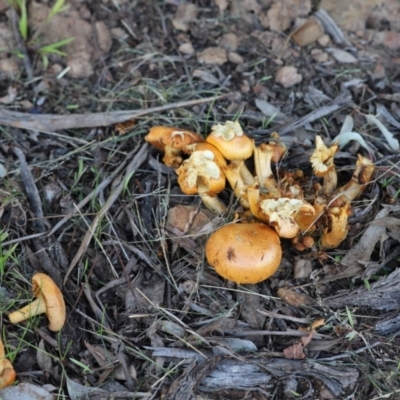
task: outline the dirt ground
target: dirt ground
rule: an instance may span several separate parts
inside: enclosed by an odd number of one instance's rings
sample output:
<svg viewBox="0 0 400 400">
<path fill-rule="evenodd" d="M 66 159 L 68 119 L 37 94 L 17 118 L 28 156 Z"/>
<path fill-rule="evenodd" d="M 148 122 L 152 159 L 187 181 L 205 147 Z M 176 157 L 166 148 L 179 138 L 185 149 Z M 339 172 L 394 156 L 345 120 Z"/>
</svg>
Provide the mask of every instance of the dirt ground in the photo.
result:
<svg viewBox="0 0 400 400">
<path fill-rule="evenodd" d="M 1 363 L 5 357 L 16 371 L 16 382 L 0 391 L 0 399 L 197 399 L 400 399 L 400 151 L 400 2 L 396 0 L 191 0 L 142 1 L 138 0 L 66 1 L 0 0 L 0 275 L 1 337 L 6 353 L 0 356 L 0 386 L 10 369 Z M 325 190 L 325 180 L 310 163 L 318 134 L 327 146 L 339 146 L 334 158 L 338 182 L 329 194 L 319 219 L 294 240 L 281 238 L 282 262 L 272 277 L 255 284 L 237 284 L 218 275 L 206 260 L 204 249 L 209 236 L 223 225 L 246 217 L 244 201 L 229 185 L 217 196 L 227 209 L 216 214 L 205 208 L 199 196 L 182 193 L 175 168 L 163 164 L 163 152 L 143 140 L 151 127 L 161 125 L 194 131 L 205 138 L 214 125 L 236 120 L 256 145 L 272 141 L 286 148 L 285 156 L 272 166 L 272 182 L 291 193 L 299 186 L 301 200 L 316 205 L 317 191 Z M 35 316 L 13 324 L 9 315 L 33 300 L 31 277 L 38 271 L 50 276 L 61 290 L 66 304 L 66 320 L 62 329 L 49 330 L 47 316 Z M 340 187 L 348 182 L 362 188 L 357 199 L 340 203 Z M 323 244 L 336 223 L 336 213 L 341 215 L 343 237 L 336 246 Z M 372 165 L 373 177 L 366 177 L 366 168 L 357 167 L 360 153 Z M 251 158 L 245 163 L 253 175 L 258 169 Z"/>
</svg>

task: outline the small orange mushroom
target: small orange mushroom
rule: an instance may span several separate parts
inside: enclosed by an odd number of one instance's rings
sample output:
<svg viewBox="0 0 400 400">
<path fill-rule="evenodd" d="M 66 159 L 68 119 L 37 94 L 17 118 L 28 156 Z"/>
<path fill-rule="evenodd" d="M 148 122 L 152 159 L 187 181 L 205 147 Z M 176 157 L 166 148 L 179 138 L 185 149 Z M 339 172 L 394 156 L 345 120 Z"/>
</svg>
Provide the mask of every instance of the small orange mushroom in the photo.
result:
<svg viewBox="0 0 400 400">
<path fill-rule="evenodd" d="M 9 386 L 15 381 L 16 377 L 16 373 L 11 362 L 7 359 L 6 360 L 5 356 L 4 346 L 1 340 L 0 343 L 0 388 L 3 388 Z"/>
<path fill-rule="evenodd" d="M 182 156 L 181 158 L 182 151 L 188 144 L 205 141 L 202 137 L 196 133 L 191 131 L 175 127 L 159 126 L 154 126 L 149 131 L 148 135 L 145 136 L 145 140 L 159 150 L 165 153 L 163 161 L 166 166 L 177 168 L 182 162 Z"/>
<path fill-rule="evenodd" d="M 249 284 L 261 282 L 274 274 L 280 265 L 282 256 L 282 251 L 279 237 L 273 229 L 261 223 L 241 223 L 237 224 L 228 224 L 217 230 L 210 236 L 206 244 L 206 257 L 208 262 L 216 271 L 220 275 L 225 278 L 240 284 Z"/>
<path fill-rule="evenodd" d="M 322 194 L 330 194 L 336 189 L 337 185 L 337 175 L 335 166 L 334 161 L 334 156 L 338 150 L 338 146 L 339 145 L 335 144 L 328 148 L 323 142 L 321 136 L 316 136 L 315 141 L 316 148 L 312 155 L 310 159 L 314 173 L 318 177 L 323 177 Z"/>
<path fill-rule="evenodd" d="M 218 124 L 213 126 L 209 135 L 207 136 L 206 141 L 216 147 L 222 154 L 225 158 L 238 166 L 240 170 L 240 174 L 245 185 L 250 185 L 255 181 L 253 176 L 244 163 L 244 161 L 252 156 L 253 152 L 253 141 L 245 135 L 238 121 L 226 121 L 226 124 Z"/>
<path fill-rule="evenodd" d="M 214 153 L 210 150 L 203 150 L 201 151 L 194 151 L 188 159 L 183 162 L 181 166 L 177 170 L 178 178 L 178 182 L 183 193 L 190 195 L 199 194 L 204 204 L 212 211 L 217 214 L 224 212 L 226 207 L 217 196 L 225 187 L 226 181 L 225 176 L 217 162 Z"/>
<path fill-rule="evenodd" d="M 46 313 L 49 320 L 49 330 L 56 332 L 61 330 L 65 322 L 66 316 L 66 308 L 62 293 L 53 280 L 45 274 L 41 273 L 36 273 L 32 278 L 32 290 L 36 298 L 34 301 L 21 309 L 11 313 L 8 317 L 11 323 L 15 324 L 40 314 Z"/>
<path fill-rule="evenodd" d="M 342 193 L 341 199 L 350 202 L 360 196 L 371 181 L 375 168 L 375 166 L 373 162 L 367 158 L 359 154 L 358 157 L 355 170 L 350 181 L 336 190 L 334 194 Z"/>
</svg>

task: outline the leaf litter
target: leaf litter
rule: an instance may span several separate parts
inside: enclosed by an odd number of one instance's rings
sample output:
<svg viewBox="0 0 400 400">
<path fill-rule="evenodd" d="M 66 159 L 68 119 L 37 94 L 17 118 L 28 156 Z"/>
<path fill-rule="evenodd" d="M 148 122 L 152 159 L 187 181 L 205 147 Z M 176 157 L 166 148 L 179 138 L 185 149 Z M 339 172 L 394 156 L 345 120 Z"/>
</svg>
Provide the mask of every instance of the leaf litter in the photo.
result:
<svg viewBox="0 0 400 400">
<path fill-rule="evenodd" d="M 33 398 L 37 390 L 53 385 L 58 395 L 73 398 L 194 398 L 198 396 L 242 398 L 249 390 L 254 398 L 302 396 L 309 399 L 316 392 L 320 398 L 374 398 L 395 395 L 398 385 L 396 374 L 399 289 L 398 178 L 399 115 L 396 94 L 399 88 L 395 73 L 397 44 L 396 8 L 391 1 L 356 14 L 344 3 L 344 20 L 307 1 L 254 1 L 166 2 L 162 4 L 116 2 L 92 6 L 71 4 L 69 12 L 52 21 L 40 39 L 43 46 L 55 38 L 52 26 L 69 26 L 62 36 L 76 35 L 69 29 L 79 26 L 82 36 L 68 45 L 69 58 L 50 56 L 48 68 L 35 58 L 38 48 L 17 38 L 15 42 L 25 60 L 19 60 L 10 52 L 2 54 L 0 70 L 12 84 L 1 86 L 0 124 L 6 129 L 0 143 L 0 164 L 4 166 L 0 216 L 4 265 L 1 287 L 6 347 L 15 360 L 19 384 L 2 390 L 15 398 L 18 390 Z M 276 276 L 257 285 L 235 286 L 219 277 L 203 262 L 205 238 L 241 210 L 229 189 L 221 194 L 230 211 L 216 218 L 203 209 L 195 196 L 184 196 L 178 188 L 174 171 L 163 166 L 158 152 L 143 146 L 143 136 L 153 125 L 179 125 L 206 135 L 213 124 L 237 119 L 257 143 L 265 142 L 276 130 L 290 151 L 274 171 L 302 169 L 309 176 L 308 163 L 316 133 L 341 147 L 336 156 L 340 182 L 348 182 L 359 151 L 375 160 L 377 170 L 372 183 L 354 206 L 347 239 L 339 248 L 324 252 L 317 243 L 301 254 L 283 240 L 284 258 Z M 9 323 L 6 314 L 31 299 L 29 276 L 44 270 L 57 281 L 67 299 L 69 318 L 59 337 L 48 332 L 40 317 L 16 327 Z M 34 11 L 48 5 L 31 2 L 31 33 L 43 28 Z M 325 321 L 313 334 L 297 329 L 323 317 Z M 39 79 L 23 86 L 11 74 L 20 68 L 22 81 L 32 73 Z M 112 125 L 135 118 L 122 132 Z M 351 29 L 346 25 L 351 18 L 360 29 Z M 4 26 L 1 37 L 14 37 Z M 381 377 L 378 372 L 392 374 L 392 380 Z M 86 76 L 86 80 L 73 80 L 71 76 Z M 300 266 L 307 266 L 307 273 L 299 273 Z"/>
</svg>

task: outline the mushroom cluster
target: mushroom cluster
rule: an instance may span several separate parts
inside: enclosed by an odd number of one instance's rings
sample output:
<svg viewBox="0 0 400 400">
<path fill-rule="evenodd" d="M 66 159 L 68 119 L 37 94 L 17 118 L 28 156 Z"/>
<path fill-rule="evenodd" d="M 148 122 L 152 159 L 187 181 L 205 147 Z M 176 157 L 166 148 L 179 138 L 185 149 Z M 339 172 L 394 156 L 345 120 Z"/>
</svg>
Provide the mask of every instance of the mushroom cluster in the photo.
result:
<svg viewBox="0 0 400 400">
<path fill-rule="evenodd" d="M 347 237 L 347 219 L 351 212 L 351 202 L 362 194 L 367 184 L 371 181 L 375 166 L 368 158 L 359 155 L 356 168 L 350 181 L 342 187 L 337 187 L 338 182 L 334 159 L 339 145 L 326 146 L 320 136 L 315 137 L 315 149 L 310 159 L 315 176 L 322 179 L 321 183 L 312 186 L 311 190 L 304 190 L 303 187 L 311 187 L 301 171 L 280 171 L 277 175 L 271 167 L 282 159 L 286 151 L 277 134 L 273 134 L 271 141 L 257 146 L 254 141 L 245 135 L 238 121 L 214 125 L 205 140 L 195 133 L 177 128 L 153 127 L 144 139 L 166 154 L 163 161 L 176 168 L 180 189 L 187 194 L 198 194 L 206 206 L 216 214 L 226 211 L 226 206 L 218 197 L 227 180 L 244 211 L 244 215 L 250 215 L 255 223 L 239 223 L 220 228 L 210 236 L 206 246 L 206 256 L 209 263 L 221 276 L 239 283 L 255 283 L 266 279 L 274 273 L 279 266 L 281 257 L 280 238 L 291 239 L 294 247 L 301 251 L 314 245 L 318 239 L 321 249 L 334 249 Z M 256 265 L 243 260 L 240 250 L 258 260 L 271 259 L 270 266 L 264 266 L 263 261 Z M 254 158 L 254 175 L 249 169 L 245 161 Z M 269 247 L 278 248 L 273 255 L 265 253 Z M 175 156 L 174 163 L 170 162 L 171 153 Z M 256 271 L 251 277 L 247 270 Z M 265 247 L 258 249 L 258 244 Z M 244 243 L 241 248 L 239 242 Z"/>
</svg>

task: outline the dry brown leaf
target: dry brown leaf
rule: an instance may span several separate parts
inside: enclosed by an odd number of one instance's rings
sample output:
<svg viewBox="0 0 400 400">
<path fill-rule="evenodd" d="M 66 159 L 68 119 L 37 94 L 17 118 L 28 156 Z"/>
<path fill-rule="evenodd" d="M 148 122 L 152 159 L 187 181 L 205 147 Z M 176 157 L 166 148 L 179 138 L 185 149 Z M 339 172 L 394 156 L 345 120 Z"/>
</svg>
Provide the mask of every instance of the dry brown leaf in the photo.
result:
<svg viewBox="0 0 400 400">
<path fill-rule="evenodd" d="M 311 9 L 311 0 L 275 0 L 274 4 L 271 7 L 268 12 L 269 24 L 271 30 L 279 31 L 283 31 L 287 30 L 295 19 L 299 17 L 305 17 L 310 13 Z"/>
<path fill-rule="evenodd" d="M 174 17 L 172 20 L 172 23 L 175 29 L 180 30 L 185 32 L 189 30 L 189 26 L 190 22 L 196 20 L 198 14 L 198 10 L 196 4 L 186 3 L 181 3 L 178 7 Z"/>
<path fill-rule="evenodd" d="M 38 346 L 36 356 L 37 362 L 41 371 L 51 371 L 52 367 L 52 359 L 48 352 L 46 351 L 43 338 L 41 339 Z"/>
<path fill-rule="evenodd" d="M 297 72 L 297 68 L 290 66 L 286 66 L 279 69 L 276 74 L 275 77 L 276 82 L 279 83 L 286 88 L 290 87 L 299 83 L 302 81 L 302 75 Z"/>
<path fill-rule="evenodd" d="M 301 338 L 301 339 L 292 345 L 284 349 L 283 352 L 285 358 L 289 359 L 293 359 L 300 360 L 305 358 L 306 356 L 303 350 L 311 341 L 316 332 L 315 331 L 311 331 L 309 335 Z"/>
<path fill-rule="evenodd" d="M 283 301 L 288 304 L 296 307 L 300 307 L 305 305 L 310 304 L 311 300 L 310 299 L 307 295 L 300 293 L 298 293 L 293 289 L 286 287 L 282 287 L 284 288 L 280 288 L 277 292 L 278 297 Z"/>
<path fill-rule="evenodd" d="M 181 53 L 185 54 L 190 55 L 194 54 L 195 51 L 191 42 L 185 42 L 187 43 L 182 43 L 178 48 Z"/>
<path fill-rule="evenodd" d="M 356 58 L 350 53 L 344 50 L 336 48 L 328 48 L 327 47 L 326 52 L 330 53 L 334 59 L 340 63 L 354 63 L 358 62 L 357 58 Z"/>
<path fill-rule="evenodd" d="M 217 65 L 221 65 L 225 64 L 228 60 L 227 55 L 227 51 L 224 49 L 220 47 L 209 47 L 197 54 L 197 58 L 199 62 L 208 65 L 212 64 Z"/>
<path fill-rule="evenodd" d="M 191 205 L 178 205 L 168 210 L 167 224 L 170 226 L 176 228 L 180 231 L 189 235 L 193 235 L 199 232 L 206 224 L 210 222 L 211 215 L 209 211 L 204 209 L 199 210 L 197 206 Z"/>
<path fill-rule="evenodd" d="M 361 238 L 356 245 L 351 248 L 344 257 L 341 261 L 341 264 L 349 267 L 349 269 L 354 269 L 354 274 L 350 276 L 356 275 L 359 271 L 361 266 L 367 262 L 369 262 L 373 251 L 377 242 L 384 238 L 386 234 L 386 227 L 377 225 L 370 225 L 363 234 Z M 389 214 L 390 210 L 389 208 L 384 208 L 377 214 L 375 220 L 381 219 L 385 217 Z"/>
</svg>

